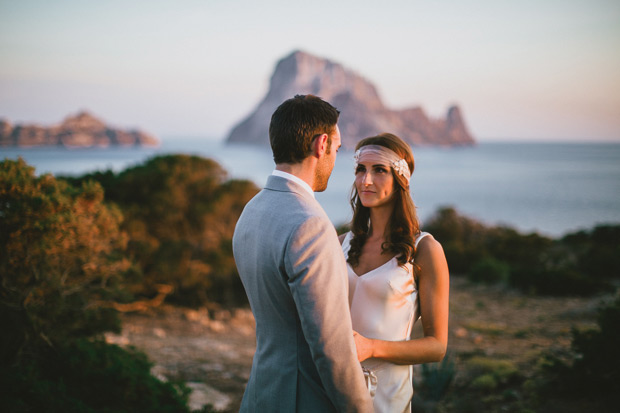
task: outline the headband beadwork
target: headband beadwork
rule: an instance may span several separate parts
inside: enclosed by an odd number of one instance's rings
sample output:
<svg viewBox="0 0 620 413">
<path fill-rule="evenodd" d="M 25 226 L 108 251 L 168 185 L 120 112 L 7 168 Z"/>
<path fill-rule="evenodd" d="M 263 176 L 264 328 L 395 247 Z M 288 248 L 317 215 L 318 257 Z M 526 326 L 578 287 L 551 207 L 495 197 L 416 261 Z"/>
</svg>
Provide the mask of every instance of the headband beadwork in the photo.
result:
<svg viewBox="0 0 620 413">
<path fill-rule="evenodd" d="M 405 159 L 401 157 L 389 148 L 379 145 L 366 145 L 357 150 L 354 155 L 355 163 L 355 170 L 363 154 L 371 154 L 379 156 L 383 162 L 392 167 L 396 173 L 404 177 L 409 182 L 411 174 L 407 163 Z"/>
</svg>

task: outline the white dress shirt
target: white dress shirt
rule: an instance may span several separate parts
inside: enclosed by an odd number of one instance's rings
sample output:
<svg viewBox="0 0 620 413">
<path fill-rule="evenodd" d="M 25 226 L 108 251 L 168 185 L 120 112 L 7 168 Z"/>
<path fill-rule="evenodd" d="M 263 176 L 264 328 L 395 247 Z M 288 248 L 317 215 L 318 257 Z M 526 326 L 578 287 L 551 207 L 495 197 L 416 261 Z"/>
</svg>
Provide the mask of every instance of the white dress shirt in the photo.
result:
<svg viewBox="0 0 620 413">
<path fill-rule="evenodd" d="M 272 175 L 281 177 L 292 181 L 297 183 L 303 187 L 313 198 L 315 197 L 314 193 L 312 189 L 308 183 L 296 176 L 279 170 L 273 170 Z"/>
</svg>

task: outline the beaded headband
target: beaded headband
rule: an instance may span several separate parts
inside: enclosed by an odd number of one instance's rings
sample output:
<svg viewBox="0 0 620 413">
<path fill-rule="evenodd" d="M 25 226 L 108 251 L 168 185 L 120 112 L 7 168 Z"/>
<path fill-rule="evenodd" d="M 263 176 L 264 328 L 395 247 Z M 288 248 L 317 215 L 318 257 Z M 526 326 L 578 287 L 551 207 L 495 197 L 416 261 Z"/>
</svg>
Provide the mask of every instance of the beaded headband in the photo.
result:
<svg viewBox="0 0 620 413">
<path fill-rule="evenodd" d="M 360 162 L 365 156 L 370 155 L 376 156 L 380 162 L 392 167 L 394 171 L 405 178 L 409 182 L 411 175 L 407 162 L 392 150 L 386 147 L 379 145 L 366 145 L 357 150 L 354 155 L 355 163 L 355 168 L 357 171 L 357 167 Z"/>
</svg>

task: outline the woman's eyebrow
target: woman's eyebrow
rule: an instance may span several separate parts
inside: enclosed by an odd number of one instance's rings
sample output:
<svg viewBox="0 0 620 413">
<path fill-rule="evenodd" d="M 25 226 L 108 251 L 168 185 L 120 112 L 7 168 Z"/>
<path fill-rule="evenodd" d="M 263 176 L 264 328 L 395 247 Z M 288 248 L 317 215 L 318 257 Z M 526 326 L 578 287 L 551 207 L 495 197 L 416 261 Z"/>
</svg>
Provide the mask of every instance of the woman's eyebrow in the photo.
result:
<svg viewBox="0 0 620 413">
<path fill-rule="evenodd" d="M 369 166 L 374 168 L 377 167 L 383 167 L 387 168 L 390 167 L 386 164 L 381 163 L 373 164 L 369 165 L 363 162 L 359 162 L 358 164 L 357 162 L 357 166 L 362 166 L 367 167 Z"/>
<path fill-rule="evenodd" d="M 381 163 L 377 163 L 369 165 L 374 167 L 377 166 L 388 166 L 387 164 Z M 367 162 L 365 162 L 361 161 L 363 162 L 359 162 L 356 164 L 361 165 L 367 166 L 370 164 Z"/>
</svg>

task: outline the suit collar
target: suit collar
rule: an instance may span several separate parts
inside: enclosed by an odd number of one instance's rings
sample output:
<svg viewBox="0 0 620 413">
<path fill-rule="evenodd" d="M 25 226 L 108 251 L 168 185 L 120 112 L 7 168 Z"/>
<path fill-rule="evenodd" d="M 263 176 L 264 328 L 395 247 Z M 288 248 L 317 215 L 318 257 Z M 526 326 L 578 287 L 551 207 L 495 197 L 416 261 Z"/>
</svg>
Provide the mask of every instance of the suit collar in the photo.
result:
<svg viewBox="0 0 620 413">
<path fill-rule="evenodd" d="M 278 176 L 294 182 L 296 183 L 304 189 L 309 194 L 314 198 L 315 196 L 313 191 L 309 184 L 298 177 L 292 174 L 279 170 L 275 169 L 272 173 L 272 175 Z"/>
<path fill-rule="evenodd" d="M 270 175 L 265 186 L 266 190 L 267 189 L 283 192 L 291 192 L 296 193 L 306 198 L 310 199 L 315 200 L 314 196 L 310 193 L 303 187 L 299 184 L 291 180 L 278 176 L 274 175 Z"/>
</svg>

